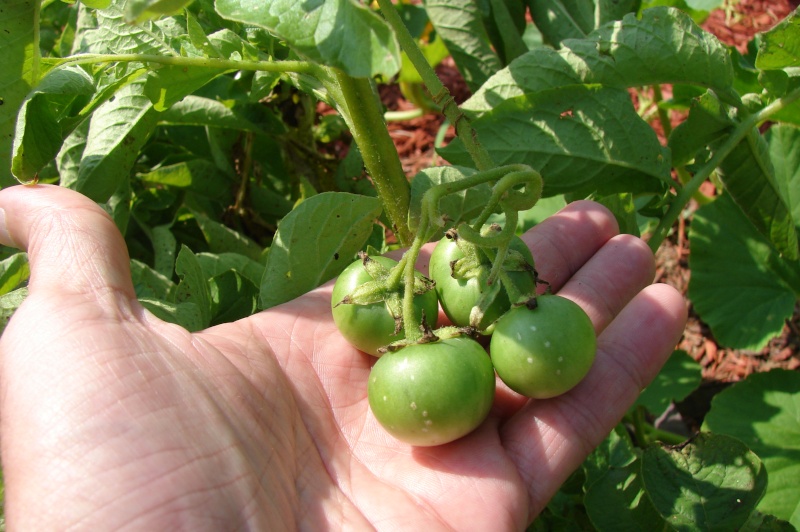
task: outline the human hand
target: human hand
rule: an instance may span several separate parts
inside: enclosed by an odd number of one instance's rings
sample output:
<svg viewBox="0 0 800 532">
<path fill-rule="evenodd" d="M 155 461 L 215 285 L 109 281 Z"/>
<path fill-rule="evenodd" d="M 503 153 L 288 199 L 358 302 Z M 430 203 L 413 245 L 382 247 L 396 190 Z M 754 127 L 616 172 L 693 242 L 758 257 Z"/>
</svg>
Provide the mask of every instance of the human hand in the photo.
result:
<svg viewBox="0 0 800 532">
<path fill-rule="evenodd" d="M 474 433 L 447 445 L 416 449 L 392 439 L 369 412 L 366 390 L 368 372 L 375 359 L 353 349 L 340 336 L 330 316 L 331 282 L 293 301 L 242 320 L 194 334 L 155 318 L 141 307 L 134 294 L 125 244 L 113 223 L 93 202 L 67 189 L 49 186 L 17 186 L 0 191 L 0 243 L 28 249 L 31 271 L 28 298 L 13 317 L 0 340 L 0 433 L 6 489 L 6 516 L 9 527 L 27 530 L 66 529 L 338 529 L 487 530 L 524 529 L 570 474 L 615 425 L 672 352 L 687 316 L 682 296 L 666 285 L 651 285 L 655 269 L 651 252 L 638 238 L 618 234 L 613 216 L 597 204 L 577 201 L 523 236 L 532 248 L 539 273 L 560 294 L 576 301 L 588 312 L 599 334 L 597 359 L 587 378 L 567 394 L 551 400 L 530 401 L 500 386 L 492 414 Z"/>
</svg>

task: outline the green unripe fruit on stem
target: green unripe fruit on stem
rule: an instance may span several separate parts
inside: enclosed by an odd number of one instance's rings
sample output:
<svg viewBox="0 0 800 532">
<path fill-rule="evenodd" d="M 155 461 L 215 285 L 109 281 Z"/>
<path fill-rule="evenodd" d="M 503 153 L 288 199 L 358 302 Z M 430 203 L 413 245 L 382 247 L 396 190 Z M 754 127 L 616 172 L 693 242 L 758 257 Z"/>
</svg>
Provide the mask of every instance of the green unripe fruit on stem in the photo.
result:
<svg viewBox="0 0 800 532">
<path fill-rule="evenodd" d="M 480 425 L 488 414 L 494 399 L 495 376 L 490 359 L 483 348 L 473 339 L 461 336 L 422 344 L 414 344 L 382 356 L 372 368 L 368 383 L 368 398 L 372 412 L 383 427 L 398 440 L 417 446 L 431 446 L 447 443 L 466 435 Z"/>
<path fill-rule="evenodd" d="M 585 377 L 593 363 L 596 351 L 596 334 L 591 320 L 579 305 L 563 297 L 555 295 L 543 295 L 536 298 L 537 306 L 532 310 L 526 306 L 517 307 L 511 310 L 497 322 L 490 344 L 491 358 L 498 376 L 513 390 L 529 397 L 541 399 L 557 396 L 571 389 Z"/>
</svg>

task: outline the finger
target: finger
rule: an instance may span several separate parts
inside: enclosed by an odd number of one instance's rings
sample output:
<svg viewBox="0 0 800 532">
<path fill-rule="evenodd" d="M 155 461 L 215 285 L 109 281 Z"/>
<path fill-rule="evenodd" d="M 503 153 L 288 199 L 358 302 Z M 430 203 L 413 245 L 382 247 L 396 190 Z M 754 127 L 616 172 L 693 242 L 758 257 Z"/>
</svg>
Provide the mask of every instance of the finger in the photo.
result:
<svg viewBox="0 0 800 532">
<path fill-rule="evenodd" d="M 623 234 L 612 238 L 574 274 L 557 293 L 576 302 L 585 310 L 591 319 L 598 334 L 602 331 L 638 292 L 652 283 L 655 275 L 655 261 L 652 252 L 644 241 L 631 235 Z"/>
<path fill-rule="evenodd" d="M 532 251 L 535 265 L 541 279 L 550 283 L 554 292 L 560 289 L 574 273 L 578 271 L 608 240 L 618 234 L 618 225 L 612 213 L 600 204 L 589 201 L 577 201 L 569 204 L 560 211 L 538 224 L 521 237 Z"/>
<path fill-rule="evenodd" d="M 110 288 L 130 297 L 135 297 L 130 275 L 129 257 L 123 238 L 111 218 L 93 201 L 78 193 L 62 187 L 47 185 L 19 185 L 0 190 L 0 243 L 28 251 L 31 268 L 29 287 L 32 294 L 39 290 L 67 293 L 103 292 Z"/>
<path fill-rule="evenodd" d="M 598 352 L 593 366 L 586 378 L 570 392 L 553 399 L 532 401 L 504 425 L 502 432 L 503 442 L 529 490 L 531 518 L 539 512 L 558 488 L 619 421 L 644 387 L 652 381 L 679 340 L 686 321 L 687 311 L 683 298 L 673 287 L 659 284 L 649 286 L 636 296 L 605 329 L 598 339 Z"/>
</svg>

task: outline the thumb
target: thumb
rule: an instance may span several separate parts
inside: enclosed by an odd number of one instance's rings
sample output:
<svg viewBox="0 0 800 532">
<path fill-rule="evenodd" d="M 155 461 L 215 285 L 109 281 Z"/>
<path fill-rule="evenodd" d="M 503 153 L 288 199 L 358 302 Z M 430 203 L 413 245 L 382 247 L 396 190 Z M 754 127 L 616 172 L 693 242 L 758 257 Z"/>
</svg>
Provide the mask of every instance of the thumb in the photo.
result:
<svg viewBox="0 0 800 532">
<path fill-rule="evenodd" d="M 54 185 L 19 185 L 0 190 L 0 243 L 28 251 L 31 273 L 29 289 L 32 294 L 39 291 L 67 294 L 94 294 L 112 289 L 126 296 L 135 297 L 130 274 L 129 256 L 122 236 L 111 218 L 96 203 L 75 191 Z"/>
</svg>

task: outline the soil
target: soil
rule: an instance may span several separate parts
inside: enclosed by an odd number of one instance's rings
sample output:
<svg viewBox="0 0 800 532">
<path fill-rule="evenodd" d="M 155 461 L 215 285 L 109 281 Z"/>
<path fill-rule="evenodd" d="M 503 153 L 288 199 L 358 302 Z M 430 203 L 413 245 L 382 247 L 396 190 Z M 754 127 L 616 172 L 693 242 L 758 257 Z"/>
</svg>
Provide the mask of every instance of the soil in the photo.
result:
<svg viewBox="0 0 800 532">
<path fill-rule="evenodd" d="M 687 421 L 701 419 L 708 398 L 722 387 L 742 379 L 754 372 L 767 371 L 775 368 L 800 369 L 800 308 L 796 309 L 793 319 L 786 323 L 782 334 L 774 339 L 760 353 L 731 349 L 718 344 L 707 327 L 694 312 L 688 299 L 690 318 L 678 347 L 693 357 L 702 367 L 703 384 L 696 394 L 701 399 L 693 405 L 684 405 L 682 412 Z M 745 52 L 748 43 L 756 33 L 765 31 L 784 18 L 798 6 L 800 0 L 726 0 L 724 7 L 711 13 L 702 26 L 726 44 Z M 389 124 L 390 132 L 397 146 L 407 175 L 412 176 L 422 169 L 438 162 L 434 150 L 434 142 L 442 127 L 443 119 L 438 113 L 429 113 L 417 118 Z M 694 205 L 690 205 L 684 217 L 676 224 L 670 237 L 656 253 L 657 271 L 656 281 L 670 284 L 686 295 L 690 276 L 688 265 L 689 245 L 687 237 Z M 444 61 L 436 70 L 456 101 L 460 103 L 469 97 L 469 92 L 452 61 Z M 391 110 L 409 110 L 415 107 L 405 99 L 398 85 L 381 86 L 382 101 Z M 445 127 L 443 144 L 454 137 L 453 127 Z M 679 113 L 671 113 L 671 122 L 675 125 L 685 117 Z M 700 190 L 711 196 L 714 192 L 714 186 L 708 186 Z M 661 129 L 656 119 L 652 124 L 663 141 Z M 670 96 L 670 86 L 663 86 L 662 90 L 665 98 Z M 632 91 L 633 100 L 638 103 L 640 94 Z"/>
</svg>

